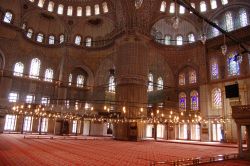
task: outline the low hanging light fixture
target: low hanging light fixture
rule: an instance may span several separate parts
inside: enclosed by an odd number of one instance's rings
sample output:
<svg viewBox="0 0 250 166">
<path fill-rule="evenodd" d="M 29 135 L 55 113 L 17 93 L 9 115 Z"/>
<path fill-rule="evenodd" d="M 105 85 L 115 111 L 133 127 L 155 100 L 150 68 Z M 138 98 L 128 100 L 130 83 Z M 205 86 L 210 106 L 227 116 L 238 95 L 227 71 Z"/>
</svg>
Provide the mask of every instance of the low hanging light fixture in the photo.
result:
<svg viewBox="0 0 250 166">
<path fill-rule="evenodd" d="M 142 6 L 143 0 L 135 0 L 135 8 L 138 9 Z"/>
<path fill-rule="evenodd" d="M 225 34 L 224 36 L 224 43 L 221 47 L 222 54 L 225 56 L 227 52 L 226 38 Z"/>
</svg>

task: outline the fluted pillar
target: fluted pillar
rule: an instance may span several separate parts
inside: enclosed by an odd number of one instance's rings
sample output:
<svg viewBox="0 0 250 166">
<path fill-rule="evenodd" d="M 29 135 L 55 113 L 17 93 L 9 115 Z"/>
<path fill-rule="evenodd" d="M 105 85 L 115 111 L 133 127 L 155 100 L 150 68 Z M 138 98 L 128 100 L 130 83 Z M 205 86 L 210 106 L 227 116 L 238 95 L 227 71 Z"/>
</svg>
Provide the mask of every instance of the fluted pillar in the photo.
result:
<svg viewBox="0 0 250 166">
<path fill-rule="evenodd" d="M 118 105 L 117 110 L 121 112 L 121 116 L 126 119 L 125 123 L 120 123 L 114 126 L 114 137 L 118 139 L 131 140 L 139 140 L 142 136 L 141 127 L 142 129 L 144 125 L 138 124 L 142 122 L 138 119 L 141 117 L 146 116 L 147 97 L 148 71 L 148 62 L 149 50 L 144 38 L 134 35 L 128 35 L 120 41 L 117 45 L 116 70 L 116 84 L 117 82 L 116 91 L 116 101 L 118 101 Z M 145 111 L 139 111 L 143 107 Z"/>
</svg>

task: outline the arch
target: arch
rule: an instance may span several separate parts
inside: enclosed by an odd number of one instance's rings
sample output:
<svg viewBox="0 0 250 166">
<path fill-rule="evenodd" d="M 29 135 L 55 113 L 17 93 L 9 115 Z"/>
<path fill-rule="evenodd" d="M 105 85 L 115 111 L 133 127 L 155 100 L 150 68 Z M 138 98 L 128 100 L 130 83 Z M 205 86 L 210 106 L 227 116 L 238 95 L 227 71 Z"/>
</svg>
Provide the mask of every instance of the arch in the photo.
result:
<svg viewBox="0 0 250 166">
<path fill-rule="evenodd" d="M 221 89 L 219 88 L 215 88 L 211 91 L 212 103 L 212 107 L 215 109 L 221 109 L 222 107 L 222 96 Z"/>
<path fill-rule="evenodd" d="M 85 80 L 86 84 L 85 85 L 89 86 L 93 86 L 94 84 L 94 77 L 93 72 L 89 69 L 90 68 L 84 65 L 78 65 L 74 67 L 72 71 L 77 68 L 79 68 L 86 72 L 87 76 L 87 79 Z M 67 76 L 67 80 L 68 82 L 68 78 Z"/>
</svg>

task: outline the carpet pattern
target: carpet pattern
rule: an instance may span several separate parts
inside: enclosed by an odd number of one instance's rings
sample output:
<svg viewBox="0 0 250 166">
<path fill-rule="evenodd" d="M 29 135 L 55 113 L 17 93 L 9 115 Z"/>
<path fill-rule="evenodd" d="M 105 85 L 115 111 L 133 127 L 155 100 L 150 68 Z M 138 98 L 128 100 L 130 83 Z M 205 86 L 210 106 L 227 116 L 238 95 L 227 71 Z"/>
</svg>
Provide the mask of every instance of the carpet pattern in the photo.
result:
<svg viewBox="0 0 250 166">
<path fill-rule="evenodd" d="M 48 166 L 70 165 L 103 166 L 133 166 L 148 165 L 152 161 L 170 161 L 190 158 L 195 157 L 202 157 L 213 156 L 221 154 L 237 153 L 237 148 L 204 146 L 198 145 L 177 144 L 162 142 L 155 142 L 151 141 L 137 142 L 117 141 L 109 139 L 76 140 L 52 139 L 24 139 L 22 135 L 8 134 L 0 134 L 0 165 L 7 166 L 11 165 L 26 166 L 41 166 L 39 165 Z"/>
</svg>

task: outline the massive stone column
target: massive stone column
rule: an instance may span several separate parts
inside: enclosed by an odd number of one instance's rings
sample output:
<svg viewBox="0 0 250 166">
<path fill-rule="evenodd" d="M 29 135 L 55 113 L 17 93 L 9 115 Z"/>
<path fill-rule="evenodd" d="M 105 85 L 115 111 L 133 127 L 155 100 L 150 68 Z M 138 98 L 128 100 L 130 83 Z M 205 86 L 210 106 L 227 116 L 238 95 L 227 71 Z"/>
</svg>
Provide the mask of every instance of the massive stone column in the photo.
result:
<svg viewBox="0 0 250 166">
<path fill-rule="evenodd" d="M 116 84 L 117 82 L 116 91 L 116 100 L 118 104 L 117 110 L 121 112 L 121 117 L 125 118 L 122 123 L 118 123 L 114 125 L 114 136 L 116 139 L 129 140 L 140 140 L 143 136 L 143 130 L 144 126 L 140 119 L 142 117 L 146 117 L 147 95 L 147 91 L 148 77 L 147 79 L 148 71 L 148 62 L 149 50 L 146 43 L 144 38 L 134 35 L 127 35 L 117 43 L 117 54 L 115 63 L 116 69 Z M 142 112 L 141 108 L 145 108 Z"/>
</svg>

